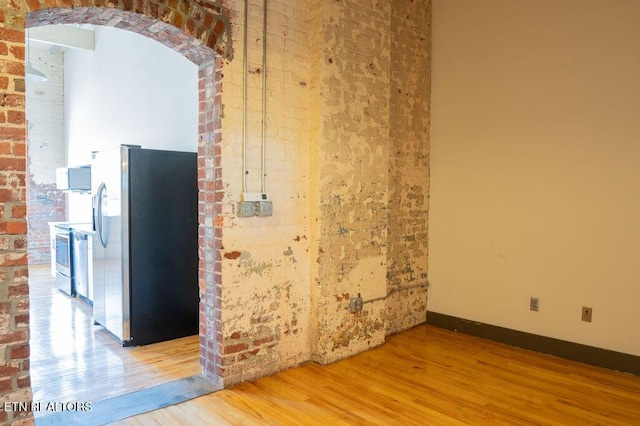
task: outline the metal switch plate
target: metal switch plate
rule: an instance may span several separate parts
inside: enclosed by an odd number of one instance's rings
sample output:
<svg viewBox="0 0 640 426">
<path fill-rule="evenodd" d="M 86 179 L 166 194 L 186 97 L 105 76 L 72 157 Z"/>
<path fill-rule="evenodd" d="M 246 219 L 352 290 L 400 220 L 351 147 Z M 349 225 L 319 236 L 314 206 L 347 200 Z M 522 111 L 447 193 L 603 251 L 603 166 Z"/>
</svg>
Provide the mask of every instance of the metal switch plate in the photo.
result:
<svg viewBox="0 0 640 426">
<path fill-rule="evenodd" d="M 242 201 L 238 203 L 238 217 L 252 217 L 256 215 L 256 203 L 249 201 Z"/>
<path fill-rule="evenodd" d="M 361 312 L 363 308 L 363 300 L 362 298 L 359 294 L 358 297 L 356 297 L 350 298 L 349 309 L 350 312 L 354 313 Z"/>
<path fill-rule="evenodd" d="M 272 216 L 273 212 L 273 205 L 271 201 L 260 201 L 255 203 L 256 205 L 256 214 L 259 216 Z"/>
<path fill-rule="evenodd" d="M 538 297 L 531 297 L 530 302 L 530 310 L 533 311 L 538 311 L 539 309 L 539 302 Z"/>
</svg>

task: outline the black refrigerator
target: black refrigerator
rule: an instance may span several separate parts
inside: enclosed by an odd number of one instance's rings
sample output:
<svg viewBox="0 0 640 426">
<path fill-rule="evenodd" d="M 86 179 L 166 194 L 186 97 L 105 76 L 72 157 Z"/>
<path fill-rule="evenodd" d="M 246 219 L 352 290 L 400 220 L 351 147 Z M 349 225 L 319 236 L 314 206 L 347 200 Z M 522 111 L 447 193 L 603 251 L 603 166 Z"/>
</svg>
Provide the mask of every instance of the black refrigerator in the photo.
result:
<svg viewBox="0 0 640 426">
<path fill-rule="evenodd" d="M 138 146 L 122 146 L 117 148 L 93 153 L 91 167 L 91 180 L 93 203 L 93 251 L 94 321 L 115 336 L 124 346 L 143 345 L 196 334 L 199 330 L 197 153 L 143 149 Z"/>
</svg>

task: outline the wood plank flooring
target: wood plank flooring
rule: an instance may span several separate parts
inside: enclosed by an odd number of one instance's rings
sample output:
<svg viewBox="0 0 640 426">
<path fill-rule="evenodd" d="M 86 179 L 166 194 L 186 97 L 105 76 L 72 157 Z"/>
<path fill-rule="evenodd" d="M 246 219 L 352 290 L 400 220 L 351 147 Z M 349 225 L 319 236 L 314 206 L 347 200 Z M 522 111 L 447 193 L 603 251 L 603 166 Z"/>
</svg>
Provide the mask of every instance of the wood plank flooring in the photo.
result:
<svg viewBox="0 0 640 426">
<path fill-rule="evenodd" d="M 93 324 L 92 308 L 82 300 L 68 296 L 59 291 L 47 267 L 30 267 L 30 368 L 34 401 L 48 402 L 65 401 L 95 402 L 200 373 L 198 335 L 155 344 L 131 348 L 122 348 L 113 337 L 101 327 Z"/>
<path fill-rule="evenodd" d="M 166 425 L 324 425 L 331 424 L 422 425 L 640 425 L 640 377 L 604 369 L 512 347 L 430 326 L 424 325 L 389 338 L 383 346 L 327 366 L 309 364 L 160 410 L 123 420 L 113 424 L 131 426 Z"/>
<path fill-rule="evenodd" d="M 160 410 L 121 421 L 116 425 L 284 425 L 369 424 L 392 425 L 500 425 L 633 425 L 640 424 L 640 377 L 604 369 L 512 347 L 430 326 L 424 325 L 388 338 L 384 346 L 327 366 L 309 364 Z M 122 348 L 100 326 L 94 326 L 89 306 L 58 291 L 47 267 L 30 270 L 31 309 L 31 374 L 35 401 L 97 401 L 200 373 L 197 336 L 135 348 Z"/>
</svg>

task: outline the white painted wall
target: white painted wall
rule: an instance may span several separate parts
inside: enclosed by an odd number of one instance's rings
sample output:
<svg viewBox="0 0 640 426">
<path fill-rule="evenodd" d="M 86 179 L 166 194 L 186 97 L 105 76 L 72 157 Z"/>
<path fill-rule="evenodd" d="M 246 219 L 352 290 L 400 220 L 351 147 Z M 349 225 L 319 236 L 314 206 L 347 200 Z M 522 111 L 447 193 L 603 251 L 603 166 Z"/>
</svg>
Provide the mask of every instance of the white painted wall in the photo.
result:
<svg viewBox="0 0 640 426">
<path fill-rule="evenodd" d="M 196 152 L 198 139 L 198 70 L 196 66 L 179 54 L 159 43 L 137 34 L 109 27 L 95 26 L 96 47 L 94 52 L 79 50 L 68 50 L 65 56 L 65 128 L 68 165 L 90 164 L 91 152 L 126 144 L 141 145 L 145 148 Z M 90 202 L 88 196 L 69 194 L 69 220 L 90 220 Z"/>
<path fill-rule="evenodd" d="M 604 2 L 592 0 L 517 2 L 512 0 L 433 0 L 432 130 L 429 270 L 430 283 L 428 309 L 435 312 L 636 355 L 640 355 L 636 316 L 640 297 L 640 270 L 637 256 L 640 237 L 640 76 L 640 2 L 618 0 Z M 581 306 L 593 307 L 593 323 L 581 322 Z M 540 297 L 540 312 L 529 311 L 529 296 Z"/>
<path fill-rule="evenodd" d="M 63 57 L 62 53 L 50 54 L 48 49 L 37 47 L 31 44 L 29 50 L 29 56 L 34 68 L 45 73 L 49 81 L 44 82 L 27 82 L 26 87 L 26 117 L 28 121 L 28 173 L 33 176 L 33 182 L 40 184 L 54 184 L 56 180 L 55 167 L 64 167 L 66 160 L 64 130 Z"/>
</svg>

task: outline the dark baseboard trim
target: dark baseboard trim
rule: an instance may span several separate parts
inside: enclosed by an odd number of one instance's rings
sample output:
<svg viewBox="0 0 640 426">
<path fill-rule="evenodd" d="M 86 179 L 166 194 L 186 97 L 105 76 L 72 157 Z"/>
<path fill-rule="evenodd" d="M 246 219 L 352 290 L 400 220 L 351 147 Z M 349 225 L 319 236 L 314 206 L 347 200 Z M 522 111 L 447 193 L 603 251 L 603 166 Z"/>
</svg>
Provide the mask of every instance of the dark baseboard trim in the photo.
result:
<svg viewBox="0 0 640 426">
<path fill-rule="evenodd" d="M 434 312 L 428 311 L 426 320 L 427 324 L 519 347 L 568 359 L 619 371 L 640 375 L 640 356 L 622 353 L 600 348 L 575 343 L 533 334 L 468 320 Z"/>
</svg>

